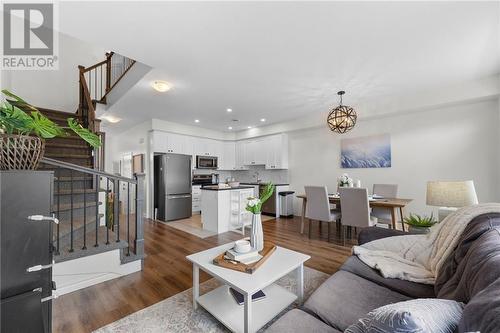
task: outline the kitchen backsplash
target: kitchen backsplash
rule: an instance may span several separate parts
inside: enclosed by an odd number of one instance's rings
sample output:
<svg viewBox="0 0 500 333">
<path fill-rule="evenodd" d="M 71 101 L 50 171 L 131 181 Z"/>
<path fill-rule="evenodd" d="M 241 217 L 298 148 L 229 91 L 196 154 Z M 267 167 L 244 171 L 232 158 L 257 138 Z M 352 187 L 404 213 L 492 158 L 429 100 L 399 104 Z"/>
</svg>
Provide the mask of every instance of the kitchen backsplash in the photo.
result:
<svg viewBox="0 0 500 333">
<path fill-rule="evenodd" d="M 241 182 L 255 182 L 257 178 L 257 172 L 258 174 L 258 178 L 265 182 L 269 182 L 270 181 L 277 184 L 282 183 L 289 183 L 288 170 L 269 170 L 262 166 L 250 166 L 248 170 L 238 170 L 232 172 L 232 177 Z"/>
<path fill-rule="evenodd" d="M 289 183 L 288 170 L 268 170 L 263 166 L 250 166 L 248 170 L 225 171 L 217 170 L 208 170 L 198 169 L 194 170 L 194 174 L 210 174 L 215 173 L 219 174 L 219 178 L 220 182 L 225 182 L 227 178 L 234 178 L 240 182 L 256 182 L 257 176 L 257 172 L 259 179 L 265 182 L 269 182 L 270 181 L 277 184 L 282 183 Z"/>
</svg>

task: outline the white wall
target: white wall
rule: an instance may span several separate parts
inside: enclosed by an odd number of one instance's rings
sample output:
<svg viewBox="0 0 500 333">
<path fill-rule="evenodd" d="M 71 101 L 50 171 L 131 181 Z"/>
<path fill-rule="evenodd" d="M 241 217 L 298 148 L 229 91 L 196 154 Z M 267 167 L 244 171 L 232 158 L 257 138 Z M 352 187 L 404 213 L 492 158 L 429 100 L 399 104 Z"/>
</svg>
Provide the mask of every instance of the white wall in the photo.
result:
<svg viewBox="0 0 500 333">
<path fill-rule="evenodd" d="M 426 181 L 433 180 L 474 179 L 480 202 L 500 201 L 500 191 L 498 187 L 498 168 L 499 110 L 498 99 L 439 108 L 370 120 L 360 120 L 352 131 L 344 135 L 339 135 L 332 132 L 325 126 L 318 128 L 289 132 L 290 144 L 289 176 L 292 190 L 304 192 L 304 185 L 326 184 L 331 191 L 335 191 L 337 177 L 346 171 L 354 179 L 360 179 L 364 187 L 372 188 L 373 183 L 399 183 L 399 197 L 414 199 L 406 211 L 422 214 L 429 214 L 434 209 L 425 205 Z M 340 139 L 390 132 L 392 144 L 392 167 L 384 169 L 340 169 Z M 300 208 L 298 200 L 295 206 L 297 214 Z"/>
<path fill-rule="evenodd" d="M 2 88 L 7 88 L 31 103 L 35 106 L 69 112 L 76 112 L 78 105 L 78 96 L 79 90 L 78 85 L 79 79 L 78 65 L 89 66 L 101 61 L 105 59 L 105 49 L 98 46 L 92 45 L 72 37 L 59 33 L 59 70 L 2 70 L 1 75 L 1 80 Z"/>
</svg>

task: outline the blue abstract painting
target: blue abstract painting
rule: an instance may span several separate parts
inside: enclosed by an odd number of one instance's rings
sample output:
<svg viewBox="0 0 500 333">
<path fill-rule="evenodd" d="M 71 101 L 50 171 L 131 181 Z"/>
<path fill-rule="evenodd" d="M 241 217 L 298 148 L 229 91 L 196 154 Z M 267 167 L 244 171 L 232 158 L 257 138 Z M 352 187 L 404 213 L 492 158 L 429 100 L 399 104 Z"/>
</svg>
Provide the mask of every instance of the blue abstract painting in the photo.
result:
<svg viewBox="0 0 500 333">
<path fill-rule="evenodd" d="M 341 140 L 341 168 L 386 168 L 391 167 L 391 143 L 389 134 L 378 135 L 355 138 L 347 138 Z"/>
</svg>

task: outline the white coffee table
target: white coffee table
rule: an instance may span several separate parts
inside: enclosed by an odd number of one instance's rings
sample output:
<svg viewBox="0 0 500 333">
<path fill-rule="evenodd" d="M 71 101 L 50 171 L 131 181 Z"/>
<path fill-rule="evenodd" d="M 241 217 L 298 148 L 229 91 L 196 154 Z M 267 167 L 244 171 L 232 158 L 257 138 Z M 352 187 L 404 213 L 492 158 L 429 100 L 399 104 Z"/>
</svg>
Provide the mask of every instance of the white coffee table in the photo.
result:
<svg viewBox="0 0 500 333">
<path fill-rule="evenodd" d="M 234 246 L 233 242 L 187 256 L 187 259 L 193 263 L 193 305 L 195 310 L 199 304 L 233 332 L 254 332 L 258 330 L 291 304 L 297 300 L 300 305 L 303 301 L 303 263 L 308 260 L 310 256 L 280 247 L 252 274 L 245 273 L 213 265 L 212 260 L 220 254 Z M 225 284 L 203 295 L 199 296 L 199 269 L 201 269 Z M 292 293 L 273 282 L 295 270 L 297 282 L 297 294 Z M 229 291 L 230 286 L 244 295 L 244 306 L 238 305 Z M 251 295 L 262 289 L 266 295 L 264 299 L 251 303 Z"/>
</svg>

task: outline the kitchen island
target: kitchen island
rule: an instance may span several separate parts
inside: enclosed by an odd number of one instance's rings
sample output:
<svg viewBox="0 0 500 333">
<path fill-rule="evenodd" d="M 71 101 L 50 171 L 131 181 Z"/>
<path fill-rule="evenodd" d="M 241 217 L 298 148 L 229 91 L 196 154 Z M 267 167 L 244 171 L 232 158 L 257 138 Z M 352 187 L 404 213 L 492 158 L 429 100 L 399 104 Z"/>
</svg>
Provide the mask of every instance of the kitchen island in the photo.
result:
<svg viewBox="0 0 500 333">
<path fill-rule="evenodd" d="M 252 215 L 245 209 L 248 197 L 255 195 L 253 186 L 242 186 L 244 185 L 232 188 L 222 188 L 206 186 L 201 188 L 201 217 L 203 229 L 212 231 L 218 233 L 222 233 L 233 230 L 243 230 L 244 226 L 251 224 Z"/>
</svg>

